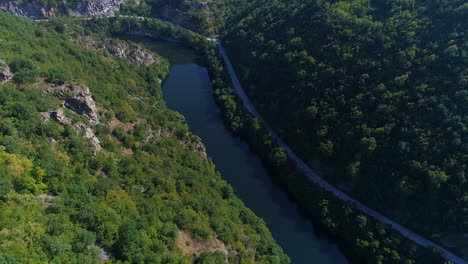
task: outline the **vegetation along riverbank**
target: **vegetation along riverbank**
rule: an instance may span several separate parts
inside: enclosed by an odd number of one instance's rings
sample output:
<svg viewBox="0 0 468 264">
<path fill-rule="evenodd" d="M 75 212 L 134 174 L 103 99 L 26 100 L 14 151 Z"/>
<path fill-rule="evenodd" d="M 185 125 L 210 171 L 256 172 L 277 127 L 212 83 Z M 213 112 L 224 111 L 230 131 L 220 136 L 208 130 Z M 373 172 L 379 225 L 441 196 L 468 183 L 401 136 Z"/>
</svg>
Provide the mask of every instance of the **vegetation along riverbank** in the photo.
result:
<svg viewBox="0 0 468 264">
<path fill-rule="evenodd" d="M 233 132 L 239 135 L 249 142 L 253 150 L 260 154 L 269 170 L 276 180 L 286 187 L 292 196 L 300 201 L 305 212 L 322 228 L 332 235 L 336 237 L 339 242 L 350 251 L 357 262 L 362 261 L 374 263 L 444 263 L 444 259 L 437 252 L 418 246 L 389 227 L 362 213 L 349 203 L 345 203 L 333 196 L 323 191 L 312 183 L 300 172 L 296 168 L 284 151 L 280 148 L 260 122 L 247 112 L 233 90 L 230 86 L 230 80 L 215 44 L 208 41 L 205 37 L 178 27 L 150 19 L 113 18 L 109 19 L 86 21 L 88 27 L 98 31 L 103 30 L 112 34 L 119 34 L 136 33 L 158 38 L 162 36 L 169 37 L 177 40 L 198 52 L 202 55 L 210 72 L 216 97 L 223 111 L 227 124 Z"/>
</svg>

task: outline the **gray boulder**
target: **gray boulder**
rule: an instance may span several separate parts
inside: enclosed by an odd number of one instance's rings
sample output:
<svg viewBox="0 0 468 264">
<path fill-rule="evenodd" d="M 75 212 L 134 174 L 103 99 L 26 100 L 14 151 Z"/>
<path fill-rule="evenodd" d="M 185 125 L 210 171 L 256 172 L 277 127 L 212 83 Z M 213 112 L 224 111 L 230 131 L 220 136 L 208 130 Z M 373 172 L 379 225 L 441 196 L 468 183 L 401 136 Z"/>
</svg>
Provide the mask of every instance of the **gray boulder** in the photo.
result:
<svg viewBox="0 0 468 264">
<path fill-rule="evenodd" d="M 13 76 L 13 75 L 10 70 L 9 66 L 2 60 L 0 60 L 0 83 L 2 82 L 9 81 Z"/>
<path fill-rule="evenodd" d="M 83 137 L 90 140 L 94 155 L 102 149 L 101 144 L 100 146 L 100 141 L 94 133 L 92 129 L 88 126 L 82 122 L 77 122 L 73 127 L 76 132 L 84 134 L 83 135 Z"/>
<path fill-rule="evenodd" d="M 50 111 L 49 113 L 49 117 L 56 120 L 62 124 L 64 125 L 68 125 L 72 123 L 73 120 L 70 118 L 65 116 L 64 111 L 62 108 L 58 108 L 60 109 Z"/>
<path fill-rule="evenodd" d="M 91 96 L 90 89 L 86 86 L 74 86 L 75 96 L 71 97 L 65 99 L 65 105 L 72 110 L 79 114 L 83 114 L 89 117 L 92 124 L 94 125 L 99 123 L 98 111 L 96 107 L 95 103 Z"/>
</svg>

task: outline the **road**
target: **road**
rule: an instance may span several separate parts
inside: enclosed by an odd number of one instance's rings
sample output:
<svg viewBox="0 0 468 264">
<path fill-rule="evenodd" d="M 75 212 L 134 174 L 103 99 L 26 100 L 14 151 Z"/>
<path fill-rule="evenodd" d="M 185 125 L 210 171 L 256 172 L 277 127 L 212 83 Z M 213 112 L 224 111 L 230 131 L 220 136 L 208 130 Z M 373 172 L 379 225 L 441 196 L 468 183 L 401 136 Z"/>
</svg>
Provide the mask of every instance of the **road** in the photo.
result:
<svg viewBox="0 0 468 264">
<path fill-rule="evenodd" d="M 342 200 L 350 202 L 356 205 L 356 207 L 368 215 L 373 217 L 383 223 L 390 225 L 395 230 L 399 232 L 404 236 L 418 244 L 424 247 L 434 248 L 442 252 L 446 259 L 457 264 L 468 264 L 464 260 L 451 252 L 429 240 L 415 233 L 408 229 L 385 216 L 370 208 L 338 189 L 313 172 L 311 168 L 297 156 L 294 152 L 282 139 L 263 118 L 257 111 L 243 89 L 239 81 L 228 56 L 224 49 L 220 40 L 208 39 L 210 41 L 216 41 L 220 53 L 226 65 L 235 90 L 238 95 L 241 99 L 244 105 L 249 112 L 263 123 L 265 127 L 280 146 L 286 151 L 289 156 L 296 164 L 299 169 L 304 172 L 307 177 L 314 182 L 319 185 L 324 189 L 334 194 L 334 195 Z"/>
</svg>

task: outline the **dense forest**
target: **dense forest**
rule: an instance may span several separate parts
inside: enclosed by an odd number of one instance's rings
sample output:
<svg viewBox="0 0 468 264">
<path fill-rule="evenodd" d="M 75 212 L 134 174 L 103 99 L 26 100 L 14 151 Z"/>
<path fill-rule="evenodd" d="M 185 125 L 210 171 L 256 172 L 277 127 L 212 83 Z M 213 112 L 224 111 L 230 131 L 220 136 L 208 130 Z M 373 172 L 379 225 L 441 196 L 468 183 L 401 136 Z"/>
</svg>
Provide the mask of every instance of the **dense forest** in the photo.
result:
<svg viewBox="0 0 468 264">
<path fill-rule="evenodd" d="M 125 15 L 134 15 L 148 17 L 155 17 L 169 21 L 173 23 L 206 35 L 213 35 L 217 33 L 220 28 L 218 21 L 224 16 L 224 10 L 222 4 L 221 6 L 222 1 L 212 0 L 202 1 L 204 0 L 142 0 L 140 1 L 127 1 L 121 5 L 120 14 Z"/>
<path fill-rule="evenodd" d="M 464 0 L 450 1 L 368 1 L 364 0 L 338 1 L 309 0 L 305 1 L 257 0 L 253 1 L 224 1 L 236 6 L 244 6 L 227 20 L 223 38 L 248 93 L 260 111 L 290 145 L 307 161 L 333 183 L 364 202 L 428 237 L 456 246 L 466 245 L 466 235 L 468 231 L 468 182 L 467 178 L 468 148 L 468 107 L 468 5 Z"/>
<path fill-rule="evenodd" d="M 57 20 L 40 23 L 18 18 L 0 12 L 0 67 L 2 79 L 0 86 L 0 263 L 98 263 L 102 262 L 111 263 L 222 263 L 227 259 L 232 263 L 289 263 L 288 259 L 273 239 L 262 220 L 255 216 L 234 194 L 232 189 L 214 169 L 213 165 L 204 152 L 199 138 L 189 132 L 183 116 L 166 108 L 161 98 L 160 80 L 168 73 L 168 62 L 152 52 L 152 62 L 144 65 L 131 64 L 126 59 L 113 56 L 109 50 L 79 46 L 86 32 L 73 21 Z M 221 251 L 208 251 L 199 255 L 185 254 L 185 250 L 209 240 L 217 242 Z M 94 39 L 95 43 L 108 43 L 99 35 L 87 35 L 87 40 Z M 189 239 L 180 243 L 181 236 Z M 122 48 L 125 42 L 118 42 Z"/>
<path fill-rule="evenodd" d="M 134 33 L 177 41 L 196 51 L 209 70 L 215 97 L 222 110 L 228 127 L 248 142 L 253 150 L 260 155 L 275 181 L 284 186 L 316 224 L 339 243 L 355 263 L 445 263 L 438 253 L 418 246 L 390 228 L 322 190 L 306 179 L 258 121 L 246 111 L 230 86 L 230 81 L 214 43 L 207 41 L 206 36 L 221 35 L 247 91 L 262 114 L 294 149 L 328 180 L 359 199 L 427 237 L 459 249 L 465 245 L 468 228 L 468 184 L 465 174 L 468 135 L 465 130 L 468 98 L 468 62 L 467 57 L 468 5 L 462 1 L 409 1 L 242 0 L 190 1 L 141 0 L 121 6 L 121 14 L 159 17 L 200 32 L 205 36 L 156 20 L 119 17 L 84 21 L 56 19 L 38 24 L 0 13 L 0 82 L 0 108 L 0 263 L 97 263 L 109 260 L 105 263 L 224 263 L 227 257 L 229 263 L 288 263 L 289 259 L 276 244 L 264 223 L 236 198 L 232 189 L 215 170 L 198 137 L 190 133 L 182 115 L 167 109 L 161 98 L 161 81 L 167 74 L 169 65 L 164 59 L 133 44 L 111 39 L 112 35 Z M 216 243 L 224 250 L 193 255 L 185 252 L 207 241 Z M 63 6 L 61 1 L 44 0 L 44 4 Z M 124 55 L 112 46 L 131 50 Z M 91 113 L 87 107 L 95 102 L 96 107 Z M 82 1 L 67 1 L 71 6 Z M 151 61 L 139 61 L 140 55 Z"/>
</svg>

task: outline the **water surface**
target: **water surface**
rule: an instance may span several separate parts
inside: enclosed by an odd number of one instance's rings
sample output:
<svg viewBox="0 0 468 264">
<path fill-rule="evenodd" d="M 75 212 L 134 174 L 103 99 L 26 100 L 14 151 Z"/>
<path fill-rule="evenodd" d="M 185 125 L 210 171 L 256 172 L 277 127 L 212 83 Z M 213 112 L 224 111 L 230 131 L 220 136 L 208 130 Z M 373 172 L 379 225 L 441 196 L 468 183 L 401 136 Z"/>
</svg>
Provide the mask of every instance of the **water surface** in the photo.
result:
<svg viewBox="0 0 468 264">
<path fill-rule="evenodd" d="M 330 242 L 327 238 L 316 233 L 310 221 L 300 214 L 296 205 L 279 186 L 275 185 L 262 165 L 258 156 L 251 152 L 246 144 L 235 137 L 225 128 L 220 111 L 214 100 L 207 69 L 199 64 L 194 53 L 187 49 L 182 48 L 178 44 L 138 37 L 130 37 L 132 41 L 141 43 L 169 60 L 171 64 L 171 69 L 168 77 L 163 84 L 163 97 L 168 107 L 181 113 L 185 116 L 191 131 L 201 137 L 207 149 L 207 154 L 212 158 L 217 170 L 221 172 L 222 177 L 232 185 L 237 196 L 257 215 L 263 219 L 277 242 L 291 259 L 293 264 L 344 264 L 348 262 L 334 243 Z"/>
</svg>

